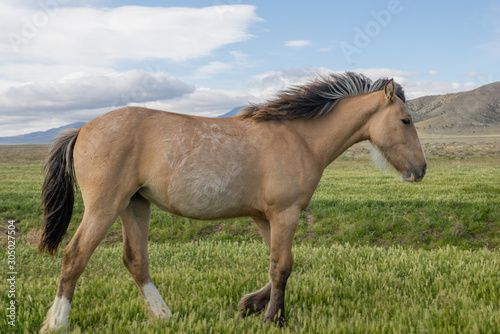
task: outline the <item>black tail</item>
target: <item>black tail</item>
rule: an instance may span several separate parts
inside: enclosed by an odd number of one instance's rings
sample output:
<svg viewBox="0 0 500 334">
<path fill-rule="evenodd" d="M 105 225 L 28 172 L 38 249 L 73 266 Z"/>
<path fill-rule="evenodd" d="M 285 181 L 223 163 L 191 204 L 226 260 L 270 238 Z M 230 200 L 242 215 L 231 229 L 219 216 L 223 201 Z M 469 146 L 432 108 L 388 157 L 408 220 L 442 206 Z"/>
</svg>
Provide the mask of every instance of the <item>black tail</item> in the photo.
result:
<svg viewBox="0 0 500 334">
<path fill-rule="evenodd" d="M 46 174 L 41 194 L 42 204 L 44 207 L 44 228 L 39 247 L 40 254 L 46 249 L 51 256 L 55 255 L 70 222 L 72 215 L 74 203 L 74 196 L 75 176 L 73 166 L 73 149 L 80 130 L 81 129 L 71 129 L 60 134 L 54 141 L 45 166 Z"/>
</svg>

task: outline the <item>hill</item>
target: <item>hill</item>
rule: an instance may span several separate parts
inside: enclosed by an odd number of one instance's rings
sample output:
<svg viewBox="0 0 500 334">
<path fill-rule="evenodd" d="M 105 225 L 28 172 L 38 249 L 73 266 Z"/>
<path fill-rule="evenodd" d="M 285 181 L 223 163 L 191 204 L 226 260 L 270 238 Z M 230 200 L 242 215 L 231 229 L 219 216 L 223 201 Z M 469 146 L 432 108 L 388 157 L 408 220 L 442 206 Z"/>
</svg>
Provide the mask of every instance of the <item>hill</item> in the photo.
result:
<svg viewBox="0 0 500 334">
<path fill-rule="evenodd" d="M 5 137 L 0 137 L 0 145 L 38 144 L 46 144 L 51 142 L 56 136 L 60 131 L 71 128 L 78 128 L 84 125 L 86 122 L 78 122 L 70 124 L 57 128 L 55 128 L 44 131 L 36 132 L 31 133 L 17 136 Z M 235 116 L 244 106 L 239 106 L 232 109 L 226 113 L 222 115 L 218 116 L 218 118 L 223 118 Z"/>
<path fill-rule="evenodd" d="M 222 115 L 218 116 L 218 118 L 224 118 L 236 116 L 241 109 L 245 107 L 246 106 L 239 106 L 232 109 L 228 112 Z"/>
<path fill-rule="evenodd" d="M 466 134 L 479 133 L 500 135 L 500 82 L 495 82 L 470 91 L 440 95 L 420 97 L 407 102 L 407 107 L 412 113 L 418 130 L 427 134 Z M 84 125 L 84 122 L 78 122 L 61 127 L 39 132 L 10 137 L 0 137 L 0 145 L 19 144 L 47 144 L 61 131 L 68 128 L 78 128 Z M 217 117 L 221 118 L 234 116 L 245 106 L 239 106 Z"/>
<path fill-rule="evenodd" d="M 0 137 L 0 145 L 25 144 L 45 144 L 49 143 L 61 131 L 66 129 L 75 128 L 79 128 L 85 124 L 85 122 L 76 122 L 57 128 L 50 129 L 46 131 L 35 132 L 23 135 L 8 137 Z"/>
<path fill-rule="evenodd" d="M 414 118 L 417 128 L 429 131 L 430 130 L 440 131 L 453 129 L 460 130 L 475 128 L 484 128 L 489 127 L 498 128 L 500 125 L 500 82 L 495 82 L 470 91 L 433 96 L 425 96 L 408 101 L 407 105 Z"/>
</svg>

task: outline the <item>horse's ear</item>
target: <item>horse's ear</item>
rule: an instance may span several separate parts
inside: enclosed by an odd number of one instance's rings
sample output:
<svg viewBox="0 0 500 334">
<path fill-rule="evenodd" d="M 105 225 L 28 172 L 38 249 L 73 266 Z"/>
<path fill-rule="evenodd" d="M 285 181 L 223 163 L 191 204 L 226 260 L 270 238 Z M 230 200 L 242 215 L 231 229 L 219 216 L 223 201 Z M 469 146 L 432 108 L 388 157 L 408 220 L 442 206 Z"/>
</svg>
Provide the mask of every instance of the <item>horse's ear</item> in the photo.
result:
<svg viewBox="0 0 500 334">
<path fill-rule="evenodd" d="M 385 85 L 384 89 L 386 98 L 388 100 L 392 100 L 393 96 L 394 96 L 395 88 L 393 80 L 393 78 L 391 78 Z"/>
</svg>

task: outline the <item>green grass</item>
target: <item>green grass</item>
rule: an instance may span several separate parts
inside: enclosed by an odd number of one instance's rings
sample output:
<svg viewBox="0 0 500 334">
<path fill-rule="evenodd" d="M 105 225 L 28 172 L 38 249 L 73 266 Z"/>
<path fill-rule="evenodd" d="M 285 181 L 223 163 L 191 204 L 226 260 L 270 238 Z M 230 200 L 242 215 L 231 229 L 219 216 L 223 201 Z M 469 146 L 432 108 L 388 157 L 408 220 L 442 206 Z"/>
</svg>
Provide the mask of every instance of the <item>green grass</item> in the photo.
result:
<svg viewBox="0 0 500 334">
<path fill-rule="evenodd" d="M 357 163 L 354 169 L 353 161 L 334 163 L 331 169 L 326 171 L 306 215 L 313 223 L 301 222 L 298 238 L 310 236 L 318 243 L 325 244 L 349 242 L 353 244 L 404 245 L 413 247 L 430 249 L 447 245 L 454 245 L 464 249 L 475 249 L 483 247 L 498 248 L 500 239 L 500 184 L 494 175 L 500 174 L 500 164 L 493 159 L 476 158 L 472 160 L 429 160 L 429 172 L 423 182 L 414 184 L 399 182 L 394 174 L 382 175 L 373 169 L 369 163 Z"/>
<path fill-rule="evenodd" d="M 268 279 L 269 254 L 256 228 L 249 219 L 203 222 L 190 220 L 153 209 L 150 236 L 151 272 L 160 292 L 175 316 L 167 323 L 148 320 L 144 302 L 121 260 L 121 224 L 117 221 L 93 257 L 78 283 L 70 317 L 70 333 L 343 333 L 500 333 L 500 182 L 500 143 L 424 142 L 429 164 L 428 172 L 423 182 L 412 184 L 401 182 L 396 174 L 376 171 L 369 160 L 369 152 L 365 146 L 357 146 L 345 153 L 326 170 L 308 209 L 302 213 L 294 244 L 295 263 L 286 294 L 288 324 L 283 330 L 262 322 L 262 315 L 239 320 L 236 306 L 242 296 L 263 286 Z M 62 249 L 55 260 L 35 254 L 41 227 L 41 210 L 37 211 L 43 179 L 42 167 L 43 155 L 47 147 L 30 146 L 0 147 L 0 252 L 4 263 L 0 270 L 0 280 L 5 283 L 7 272 L 7 221 L 16 220 L 16 299 L 18 310 L 15 329 L 8 327 L 4 318 L 0 323 L 0 333 L 32 333 L 39 329 L 57 289 Z M 81 197 L 77 191 L 75 210 L 65 243 L 75 231 L 84 212 Z M 2 311 L 9 301 L 6 289 L 0 292 Z"/>
<path fill-rule="evenodd" d="M 466 251 L 451 247 L 430 251 L 388 247 L 338 245 L 324 246 L 299 245 L 294 247 L 295 265 L 286 292 L 288 323 L 283 329 L 262 322 L 262 315 L 238 319 L 237 303 L 243 295 L 259 288 L 267 282 L 268 251 L 262 242 L 221 242 L 204 241 L 187 244 L 150 244 L 150 252 L 152 277 L 173 313 L 173 319 L 165 322 L 155 322 L 148 319 L 144 301 L 121 262 L 121 248 L 119 244 L 99 248 L 79 281 L 71 309 L 69 333 L 97 332 L 102 333 L 299 333 L 494 333 L 500 331 L 500 253 L 486 250 Z M 47 256 L 38 256 L 34 247 L 23 246 L 17 248 L 17 300 L 19 304 L 16 333 L 35 332 L 40 328 L 46 312 L 55 294 L 62 253 L 53 261 Z M 7 333 L 12 329 L 2 322 L 0 332 Z M 2 305 L 9 301 L 2 292 Z"/>
<path fill-rule="evenodd" d="M 500 184 L 497 177 L 500 173 L 500 154 L 496 154 L 495 147 L 488 149 L 486 156 L 470 154 L 472 148 L 463 149 L 463 155 L 458 155 L 459 148 L 455 147 L 454 155 L 448 154 L 449 143 L 429 157 L 429 170 L 423 182 L 413 184 L 403 183 L 395 173 L 384 174 L 374 168 L 362 147 L 347 153 L 332 164 L 325 172 L 309 208 L 301 216 L 295 242 L 300 243 L 329 246 L 334 243 L 349 243 L 353 245 L 402 245 L 415 248 L 433 249 L 450 244 L 463 249 L 498 248 L 500 244 Z M 16 220 L 18 228 L 27 242 L 33 244 L 38 242 L 41 225 L 41 210 L 37 210 L 39 205 L 40 191 L 43 180 L 42 164 L 14 164 L 0 163 L 0 221 Z M 240 241 L 261 240 L 257 229 L 250 219 L 201 222 L 187 219 L 169 214 L 154 208 L 152 214 L 150 240 L 154 242 L 189 242 L 208 239 L 216 241 Z M 77 190 L 75 209 L 69 229 L 69 237 L 74 233 L 83 215 L 83 203 Z M 113 226 L 104 242 L 108 244 L 121 240 L 121 226 L 118 220 Z"/>
</svg>

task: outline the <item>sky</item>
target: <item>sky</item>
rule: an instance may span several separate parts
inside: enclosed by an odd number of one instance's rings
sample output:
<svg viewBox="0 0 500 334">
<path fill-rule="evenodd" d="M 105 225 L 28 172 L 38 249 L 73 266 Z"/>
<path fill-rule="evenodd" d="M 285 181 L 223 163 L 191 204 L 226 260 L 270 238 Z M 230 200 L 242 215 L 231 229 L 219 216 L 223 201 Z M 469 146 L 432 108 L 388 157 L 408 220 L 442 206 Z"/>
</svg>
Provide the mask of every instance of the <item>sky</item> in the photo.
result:
<svg viewBox="0 0 500 334">
<path fill-rule="evenodd" d="M 280 90 L 307 82 L 318 76 L 333 72 L 356 71 L 374 79 L 391 76 L 404 87 L 408 99 L 425 96 L 470 90 L 500 80 L 500 4 L 496 1 L 429 1 L 425 0 L 341 1 L 198 0 L 170 1 L 151 0 L 139 1 L 85 0 L 3 0 L 0 4 L 0 137 L 41 131 L 79 121 L 88 121 L 102 114 L 126 105 L 135 105 L 187 114 L 212 117 L 220 115 L 235 107 L 269 100 Z"/>
</svg>

